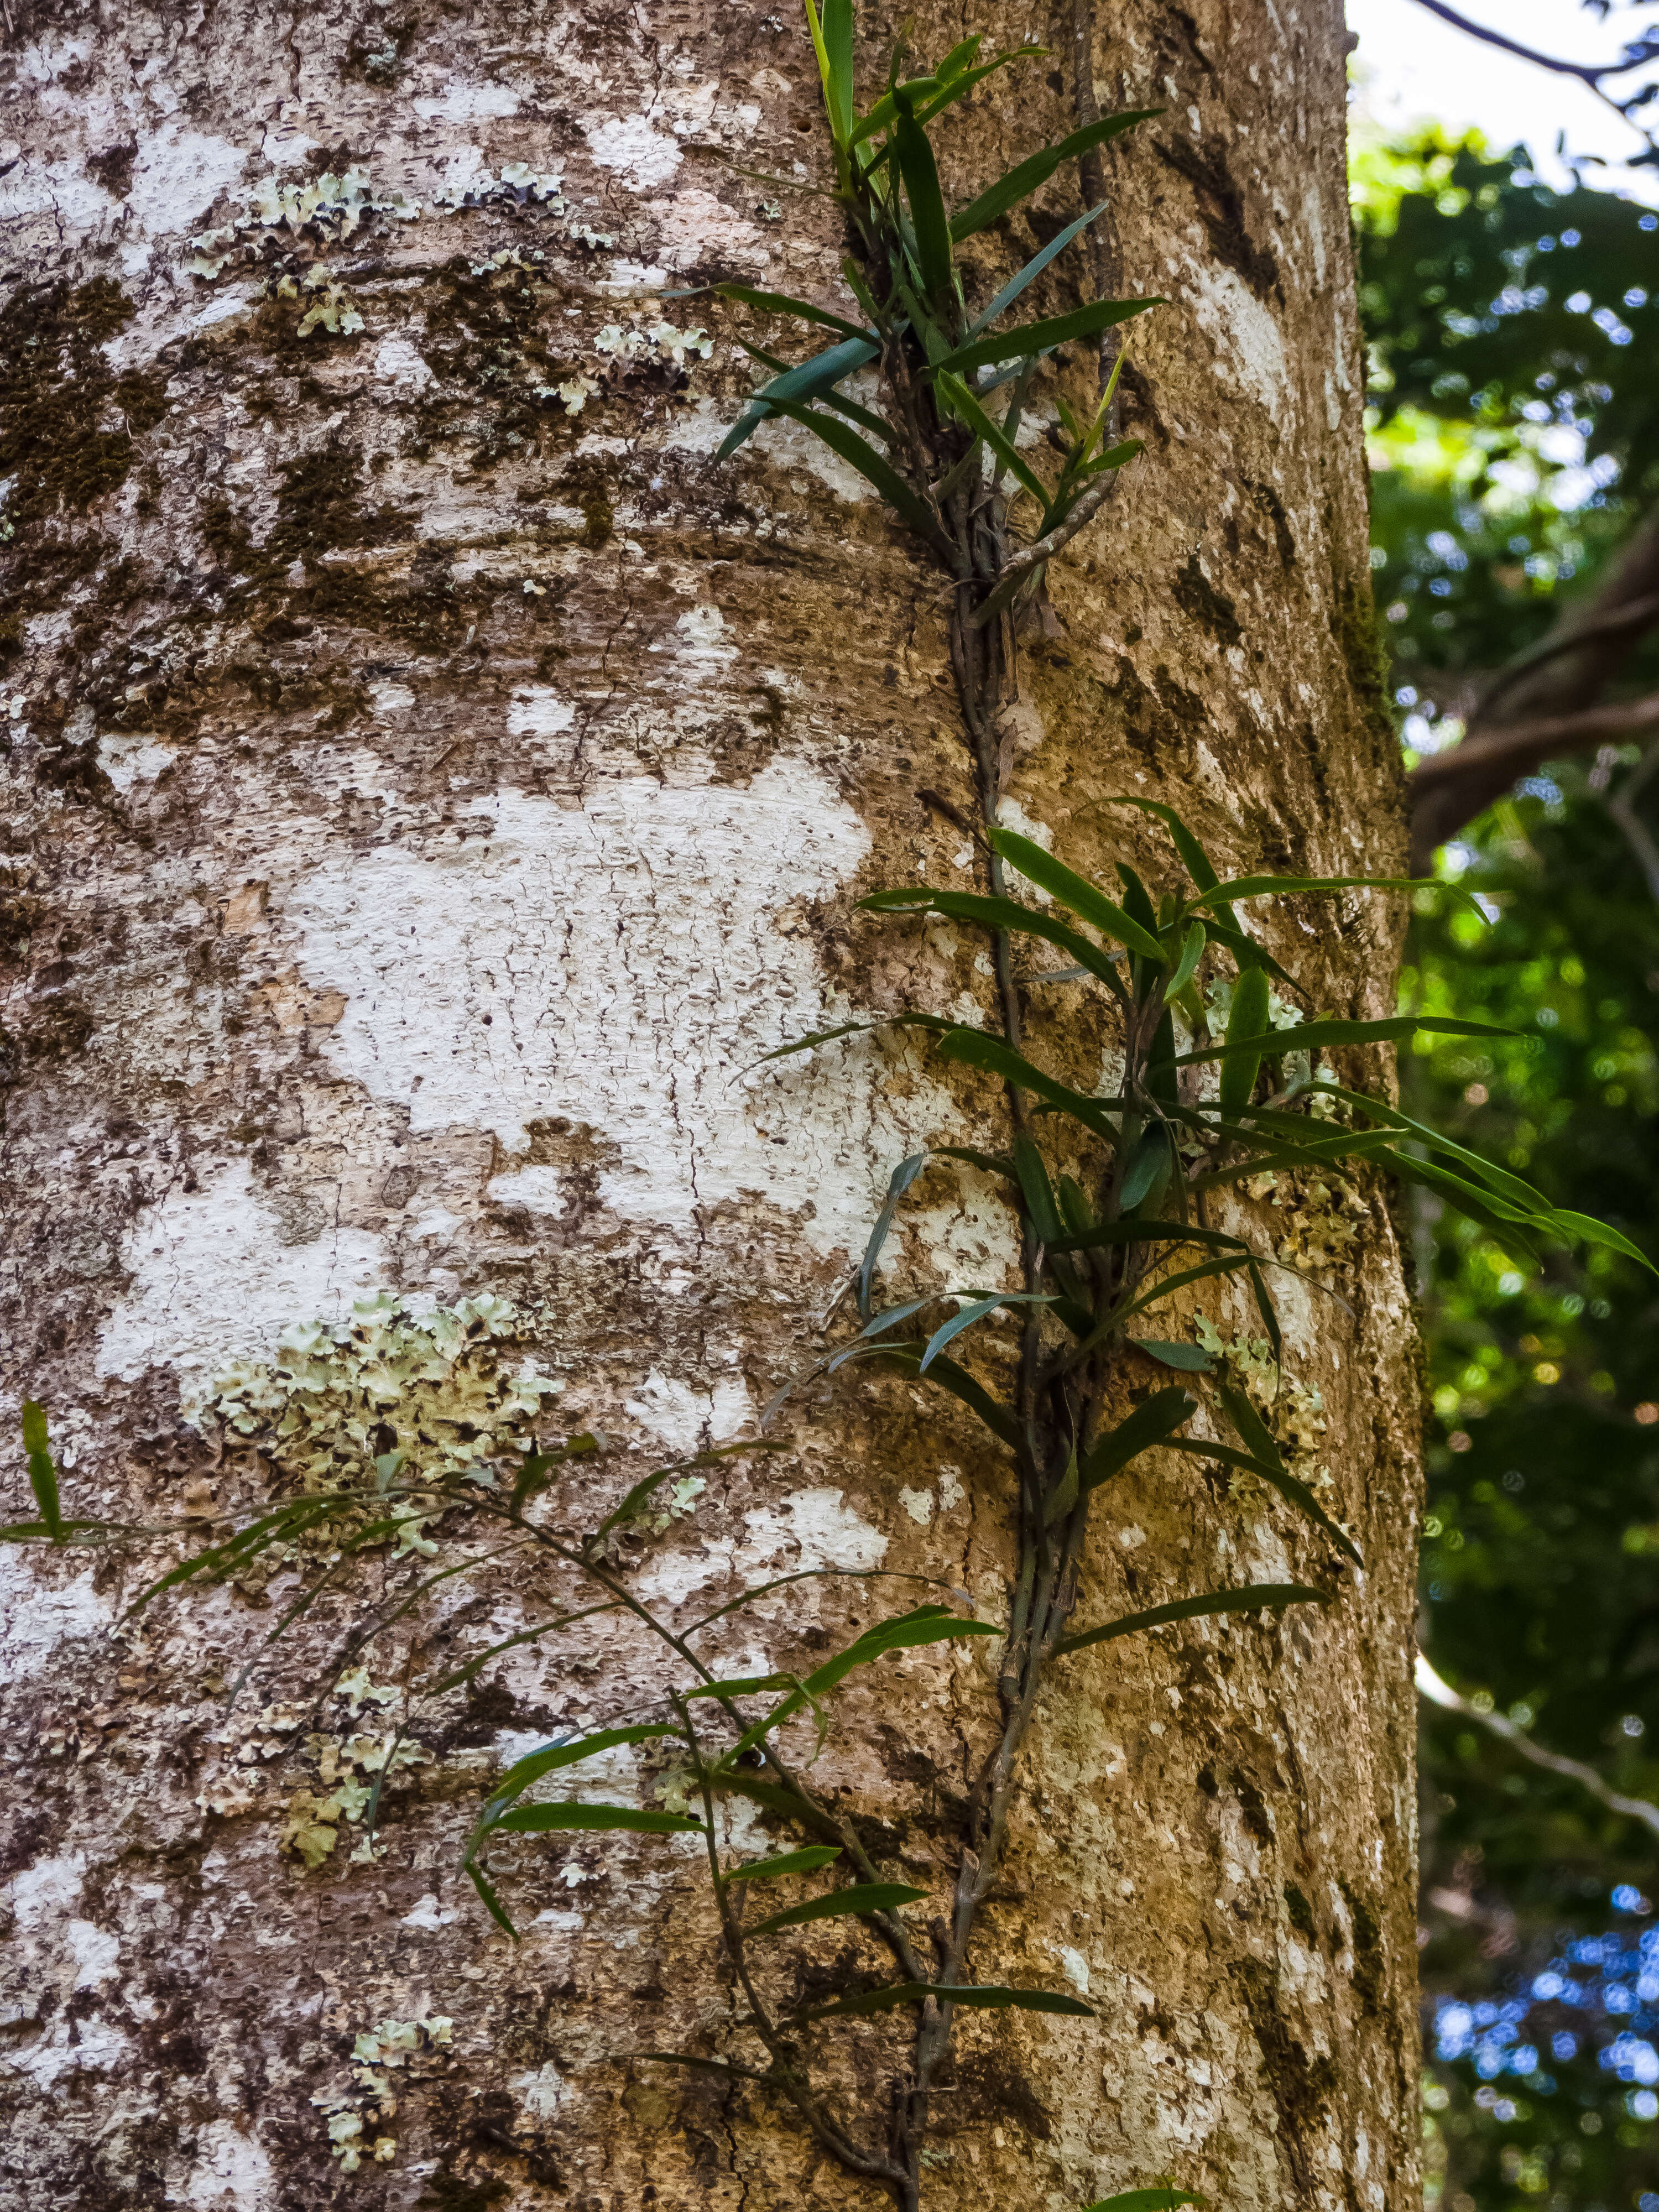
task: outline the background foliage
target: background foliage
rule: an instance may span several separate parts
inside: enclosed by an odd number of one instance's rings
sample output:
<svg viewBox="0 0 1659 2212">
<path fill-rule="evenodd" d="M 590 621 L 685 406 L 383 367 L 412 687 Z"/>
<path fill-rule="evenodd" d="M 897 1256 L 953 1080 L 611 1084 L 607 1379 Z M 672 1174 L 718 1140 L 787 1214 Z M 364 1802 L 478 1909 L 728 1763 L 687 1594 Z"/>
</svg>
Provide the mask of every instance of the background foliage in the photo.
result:
<svg viewBox="0 0 1659 2212">
<path fill-rule="evenodd" d="M 1527 158 L 1425 131 L 1404 144 L 1362 146 L 1353 163 L 1364 309 L 1370 349 L 1374 568 L 1407 745 L 1421 752 L 1455 738 L 1480 678 L 1535 642 L 1659 495 L 1659 216 L 1607 191 L 1549 190 Z M 1434 1667 L 1476 1705 L 1511 1716 L 1547 1747 L 1592 1764 L 1621 1793 L 1659 1798 L 1659 1303 L 1652 1276 L 1607 1249 L 1524 1274 L 1489 1237 L 1419 1194 L 1414 1216 L 1434 1403 L 1420 1633 Z M 1424 1941 L 1430 2198 L 1459 2212 L 1524 2205 L 1659 2212 L 1659 1844 L 1571 1782 L 1541 1772 L 1475 1723 L 1423 1705 Z M 1659 909 L 1639 853 L 1609 808 L 1638 756 L 1613 751 L 1532 777 L 1446 852 L 1443 871 L 1479 893 L 1486 919 L 1420 894 L 1406 1003 L 1513 1026 L 1519 1038 L 1478 1047 L 1421 1037 L 1405 1070 L 1410 1109 L 1535 1181 L 1556 1204 L 1598 1214 L 1659 1251 Z M 1651 644 L 1636 672 L 1644 690 L 1655 680 Z"/>
</svg>

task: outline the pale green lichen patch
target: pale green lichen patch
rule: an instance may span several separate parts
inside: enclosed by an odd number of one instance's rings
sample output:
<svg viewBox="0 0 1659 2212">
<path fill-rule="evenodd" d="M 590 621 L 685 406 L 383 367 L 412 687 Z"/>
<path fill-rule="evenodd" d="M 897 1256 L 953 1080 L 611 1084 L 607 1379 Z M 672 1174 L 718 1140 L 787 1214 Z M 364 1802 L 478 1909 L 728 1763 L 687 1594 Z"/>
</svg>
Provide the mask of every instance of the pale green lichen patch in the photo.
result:
<svg viewBox="0 0 1659 2212">
<path fill-rule="evenodd" d="M 487 1295 L 418 1313 L 393 1293 L 358 1301 L 349 1320 L 299 1323 L 282 1332 L 273 1360 L 241 1362 L 216 1376 L 199 1408 L 309 1493 L 371 1486 L 378 1469 L 416 1487 L 422 1478 L 463 1480 L 495 1488 L 497 1462 L 530 1448 L 544 1405 L 562 1386 L 505 1356 L 520 1332 L 523 1317 L 513 1303 Z M 432 1548 L 412 1522 L 403 1530 L 402 1548 Z"/>
<path fill-rule="evenodd" d="M 376 2164 L 390 2164 L 398 2148 L 396 2137 L 386 2131 L 396 2118 L 400 2100 L 392 2074 L 411 2067 L 424 2077 L 436 2070 L 451 2049 L 453 2022 L 451 2016 L 434 2014 L 414 2020 L 384 2019 L 374 2028 L 358 2033 L 352 2049 L 351 2087 L 314 2094 L 310 2102 L 325 2115 L 331 2148 L 345 2175 L 360 2172 L 365 2154 Z"/>
</svg>

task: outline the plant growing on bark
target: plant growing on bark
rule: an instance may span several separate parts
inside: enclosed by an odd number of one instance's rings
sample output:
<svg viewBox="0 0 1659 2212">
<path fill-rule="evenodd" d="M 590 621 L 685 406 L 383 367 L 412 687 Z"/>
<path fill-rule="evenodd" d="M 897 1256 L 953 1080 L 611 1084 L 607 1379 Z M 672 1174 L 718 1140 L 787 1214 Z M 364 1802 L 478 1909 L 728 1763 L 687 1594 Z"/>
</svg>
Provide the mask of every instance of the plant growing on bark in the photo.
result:
<svg viewBox="0 0 1659 2212">
<path fill-rule="evenodd" d="M 1017 623 L 1053 558 L 1102 507 L 1135 444 L 1113 441 L 1114 361 L 1085 413 L 1060 406 L 1060 471 L 1049 483 L 1018 442 L 1035 380 L 1068 343 L 1101 339 L 1152 301 L 1110 300 L 1012 327 L 1005 319 L 1036 278 L 1105 210 L 1097 204 L 1066 227 L 980 311 L 969 309 L 957 247 L 1145 113 L 1102 118 L 1030 158 L 953 215 L 945 209 L 929 132 L 952 104 L 1030 48 L 981 63 L 974 37 L 930 72 L 890 82 L 867 112 L 855 107 L 851 0 L 806 1 L 851 249 L 843 272 L 864 320 L 734 284 L 726 296 L 833 332 L 836 343 L 795 368 L 751 347 L 770 375 L 721 448 L 728 456 L 769 416 L 792 418 L 862 474 L 945 577 L 952 670 L 978 804 L 972 830 L 983 889 L 893 888 L 864 902 L 876 914 L 941 917 L 985 933 L 995 988 L 982 1028 L 915 1009 L 890 1018 L 933 1037 L 939 1057 L 1000 1083 L 1003 1135 L 994 1149 L 941 1145 L 897 1166 L 855 1279 L 857 1328 L 825 1348 L 817 1375 L 866 1360 L 944 1391 L 977 1419 L 1006 1480 L 1012 1567 L 999 1619 L 934 1601 L 877 1622 L 813 1670 L 722 1677 L 699 1651 L 702 1632 L 811 1570 L 759 1585 L 686 1626 L 642 1597 L 631 1571 L 665 1483 L 720 1454 L 653 1471 L 585 1534 L 549 1525 L 559 1469 L 609 1449 L 589 1433 L 486 1466 L 411 1465 L 398 1445 L 259 1510 L 152 1582 L 138 1605 L 187 1583 L 238 1576 L 279 1547 L 313 1569 L 271 1634 L 289 1630 L 367 1553 L 441 1534 L 449 1552 L 356 1623 L 322 1674 L 319 1702 L 374 1640 L 447 1579 L 507 1559 L 550 1575 L 548 1616 L 425 1681 L 380 1760 L 362 1823 L 370 1854 L 382 1791 L 420 1715 L 510 1650 L 605 1611 L 630 1613 L 674 1660 L 675 1686 L 643 1709 L 620 1688 L 608 1725 L 537 1750 L 495 1782 L 466 1844 L 464 1865 L 489 1911 L 512 1933 L 507 1839 L 585 1831 L 687 1836 L 701 1850 L 740 2009 L 726 2024 L 736 2053 L 638 2053 L 765 2088 L 792 2106 L 823 2151 L 915 2212 L 927 2171 L 929 2118 L 958 2014 L 979 2010 L 1088 2015 L 1078 1996 L 978 1981 L 972 1961 L 981 1910 L 999 1874 L 1024 1747 L 1052 1668 L 1085 1649 L 1190 1619 L 1334 1601 L 1354 1540 L 1291 1464 L 1251 1394 L 1199 1344 L 1155 1335 L 1154 1308 L 1200 1282 L 1237 1279 L 1249 1289 L 1278 1373 L 1283 1350 L 1267 1277 L 1280 1261 L 1206 1218 L 1206 1195 L 1262 1175 L 1376 1167 L 1426 1185 L 1524 1255 L 1536 1236 L 1625 1241 L 1586 1218 L 1554 1212 L 1528 1186 L 1318 1066 L 1320 1054 L 1475 1024 L 1275 1015 L 1271 986 L 1304 995 L 1241 922 L 1238 909 L 1264 898 L 1334 896 L 1378 878 L 1224 876 L 1172 807 L 1128 798 L 1167 832 L 1171 855 L 1155 886 L 1121 863 L 1111 892 L 999 821 L 1004 714 L 1012 692 Z M 975 1639 L 997 1644 L 987 1750 L 968 1797 L 948 1898 L 884 1878 L 880 1850 L 810 1777 L 842 1684 L 896 1651 Z M 1274 1492 L 1308 1527 L 1308 1580 L 1206 1589 L 1120 1618 L 1076 1625 L 1094 1504 L 1155 1449 L 1183 1455 Z M 931 1159 L 969 1165 L 1000 1191 L 1018 1251 L 1015 1282 L 875 1305 L 876 1267 L 903 1200 Z M 1063 955 L 1061 978 L 1103 994 L 1121 1067 L 1109 1096 L 1079 1091 L 1031 1057 L 1017 950 L 1030 939 Z M 532 1796 L 533 1790 L 601 1754 L 647 1742 L 674 1747 L 684 1809 Z M 805 2008 L 789 1999 L 797 1930 L 851 1921 L 884 1948 L 892 1970 Z M 155 1534 L 64 1518 L 42 1413 L 28 1408 L 25 1432 L 38 1516 L 0 1534 L 58 1544 Z M 723 1855 L 720 1809 L 736 1800 L 784 1828 L 783 1848 L 748 1862 Z M 1194 2193 L 1160 2185 L 1108 2200 L 1116 2212 L 1170 2212 Z M 870 2095 L 849 2113 L 831 2088 L 851 2037 Z M 852 1024 L 780 1048 L 799 1053 L 872 1024 Z M 843 389 L 862 372 L 875 378 L 875 407 Z M 985 1327 L 996 1314 L 1018 1321 L 1012 1348 Z"/>
</svg>

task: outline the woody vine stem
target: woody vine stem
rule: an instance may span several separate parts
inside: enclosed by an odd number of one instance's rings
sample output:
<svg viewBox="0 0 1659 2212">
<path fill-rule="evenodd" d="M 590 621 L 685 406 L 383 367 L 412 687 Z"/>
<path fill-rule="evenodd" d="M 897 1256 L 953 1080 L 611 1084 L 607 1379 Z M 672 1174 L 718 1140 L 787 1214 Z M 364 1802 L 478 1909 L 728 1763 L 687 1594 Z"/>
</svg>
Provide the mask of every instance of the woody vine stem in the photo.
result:
<svg viewBox="0 0 1659 2212">
<path fill-rule="evenodd" d="M 978 309 L 957 251 L 1073 162 L 1093 190 L 1099 149 L 1150 113 L 1092 115 L 952 213 L 942 198 L 932 135 L 949 110 L 991 74 L 1035 59 L 1032 47 L 981 59 L 978 35 L 908 78 L 901 49 L 872 106 L 855 102 L 852 0 L 805 1 L 849 249 L 842 275 L 860 316 L 732 283 L 714 289 L 769 320 L 796 319 L 833 341 L 794 367 L 744 339 L 769 374 L 720 448 L 726 459 L 770 416 L 791 417 L 861 474 L 933 565 L 948 602 L 949 651 L 976 806 L 971 832 L 984 890 L 890 889 L 862 902 L 875 914 L 945 917 L 985 933 L 994 1001 L 982 1028 L 915 1009 L 795 1041 L 769 1058 L 824 1048 L 858 1028 L 908 1028 L 943 1060 L 1000 1082 L 1002 1148 L 941 1144 L 899 1164 L 854 1279 L 858 1328 L 824 1346 L 815 1377 L 867 1360 L 946 1393 L 981 1425 L 988 1462 L 1010 1471 L 1007 1610 L 996 1622 L 933 1601 L 879 1620 L 813 1671 L 720 1679 L 699 1652 L 702 1633 L 814 1569 L 746 1589 L 699 1620 L 675 1626 L 629 1581 L 668 1480 L 716 1457 L 778 1448 L 752 1440 L 646 1476 L 586 1534 L 558 1521 L 560 1471 L 609 1452 L 595 1435 L 463 1471 L 420 1468 L 403 1444 L 228 1517 L 241 1523 L 166 1568 L 137 1600 L 239 1574 L 268 1554 L 301 1565 L 302 1586 L 266 1641 L 284 1636 L 366 1555 L 392 1549 L 390 1595 L 362 1616 L 318 1674 L 318 1708 L 346 1668 L 447 1579 L 507 1560 L 555 1597 L 548 1615 L 422 1684 L 378 1770 L 364 1824 L 369 1852 L 385 1786 L 411 1728 L 505 1653 L 604 1613 L 632 1615 L 681 1670 L 665 1698 L 522 1759 L 491 1785 L 462 1861 L 485 1906 L 510 1936 L 514 1838 L 589 1831 L 693 1838 L 704 1860 L 738 2009 L 726 2026 L 740 2054 L 635 2053 L 766 2088 L 792 2106 L 822 2151 L 914 2212 L 922 2199 L 931 2105 L 963 2010 L 1090 2015 L 1079 1996 L 976 1981 L 971 1962 L 978 1917 L 1000 1871 L 1024 1747 L 1050 1668 L 1070 1654 L 1182 1620 L 1334 1601 L 1355 1543 L 1286 1460 L 1261 1409 L 1195 1346 L 1146 1334 L 1154 1305 L 1215 1278 L 1247 1285 L 1278 1360 L 1270 1255 L 1206 1218 L 1205 1196 L 1263 1172 L 1387 1173 L 1425 1184 L 1524 1261 L 1541 1237 L 1632 1246 L 1597 1222 L 1555 1212 L 1528 1185 L 1321 1067 L 1326 1052 L 1361 1054 L 1424 1029 L 1479 1034 L 1481 1025 L 1424 1018 L 1352 1019 L 1320 1013 L 1239 918 L 1250 902 L 1409 886 L 1359 878 L 1223 877 L 1180 815 L 1156 800 L 1123 799 L 1159 823 L 1171 848 L 1157 894 L 1124 862 L 1115 895 L 999 822 L 1005 712 L 1012 699 L 1018 626 L 1039 613 L 1047 567 L 1101 509 L 1138 444 L 1110 441 L 1120 357 L 1112 333 L 1156 301 L 1102 300 L 1024 324 L 1007 319 L 1025 293 L 1107 210 L 1102 199 L 1073 220 Z M 997 1639 L 996 1714 L 963 1820 L 948 1900 L 886 1879 L 853 1817 L 808 1778 L 840 1683 L 893 1652 L 972 1638 Z M 1300 1518 L 1307 1579 L 1202 1591 L 1075 1631 L 1093 1498 L 1154 1449 L 1215 1465 Z M 1018 1240 L 1017 1286 L 927 1291 L 874 1311 L 877 1264 L 904 1196 L 931 1163 L 987 1176 L 1010 1211 Z M 1121 1069 L 1112 1095 L 1079 1092 L 1029 1057 L 1018 951 L 1035 945 L 1067 964 L 1042 979 L 1104 994 Z M 599 1755 L 652 1741 L 677 1746 L 690 1812 L 532 1794 L 544 1782 Z M 824 2005 L 791 2009 L 784 1936 L 833 1921 L 857 1923 L 890 1954 L 897 1978 L 854 1980 Z M 176 1546 L 181 1530 L 66 1518 L 42 1409 L 27 1407 L 24 1432 L 37 1514 L 0 1532 L 13 1542 Z M 823 2038 L 887 2014 L 902 2023 L 897 2039 L 857 2051 L 869 2109 L 848 2118 L 824 2089 Z M 735 1798 L 790 1832 L 789 1847 L 734 1863 L 722 1849 L 720 1807 Z M 1197 2198 L 1173 2184 L 1132 2190 L 1090 2212 L 1169 2212 Z M 1069 404 L 1064 349 L 1086 341 L 1103 371 L 1080 414 Z M 1060 465 L 1050 483 L 1024 436 L 1039 396 Z M 243 1423 L 280 1485 L 283 1432 Z M 799 1900 L 755 1918 L 749 1901 L 799 1886 Z M 1002 1312 L 1018 1320 L 1014 1349 L 981 1325 Z M 438 1529 L 456 1556 L 426 1571 Z M 974 1330 L 970 1367 L 946 1349 Z M 932 1903 L 924 1939 L 907 1913 Z"/>
</svg>

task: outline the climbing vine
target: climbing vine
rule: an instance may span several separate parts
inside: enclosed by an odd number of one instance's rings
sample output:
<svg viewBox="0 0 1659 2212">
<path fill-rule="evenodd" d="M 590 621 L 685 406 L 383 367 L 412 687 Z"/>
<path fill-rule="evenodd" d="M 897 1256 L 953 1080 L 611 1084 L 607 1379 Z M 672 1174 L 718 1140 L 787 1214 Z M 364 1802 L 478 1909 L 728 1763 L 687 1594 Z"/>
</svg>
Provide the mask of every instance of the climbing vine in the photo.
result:
<svg viewBox="0 0 1659 2212">
<path fill-rule="evenodd" d="M 1002 1133 L 986 1147 L 943 1143 L 901 1163 L 812 1376 L 831 1380 L 856 1362 L 941 1391 L 975 1419 L 1001 1478 L 1012 1566 L 996 1618 L 937 1597 L 884 1617 L 814 1669 L 722 1676 L 703 1652 L 707 1632 L 811 1570 L 760 1584 L 685 1626 L 643 1595 L 638 1565 L 719 1457 L 780 1449 L 764 1436 L 652 1471 L 585 1532 L 562 1524 L 558 1482 L 575 1462 L 605 1469 L 617 1448 L 591 1431 L 541 1449 L 551 1385 L 500 1369 L 516 1316 L 488 1299 L 425 1319 L 383 1301 L 348 1325 L 289 1334 L 271 1364 L 221 1378 L 206 1409 L 275 1476 L 278 1495 L 230 1513 L 140 1595 L 136 1612 L 192 1583 L 265 1583 L 278 1560 L 301 1579 L 267 1640 L 286 1633 L 371 1553 L 399 1570 L 319 1669 L 313 1713 L 267 1709 L 271 1741 L 304 1742 L 317 1778 L 289 1802 L 282 1847 L 318 1866 L 349 1829 L 352 1860 L 374 1860 L 385 1800 L 427 1759 L 416 1726 L 508 1651 L 604 1613 L 631 1616 L 671 1662 L 673 1686 L 642 1708 L 617 1680 L 605 1724 L 545 1745 L 488 1782 L 462 1860 L 483 1907 L 513 1936 L 517 1838 L 599 1831 L 691 1838 L 702 1858 L 732 2000 L 713 2050 L 635 2055 L 762 2087 L 792 2108 L 822 2151 L 914 2212 L 925 2191 L 932 2106 L 963 2011 L 1090 2014 L 1078 1995 L 981 1982 L 973 1964 L 981 1911 L 1001 1871 L 1023 1753 L 1052 1674 L 1082 1650 L 1192 1618 L 1336 1603 L 1359 1553 L 1318 1456 L 1324 1421 L 1316 1395 L 1286 1379 L 1271 1277 L 1340 1267 L 1364 1216 L 1359 1182 L 1384 1173 L 1425 1185 L 1524 1259 L 1541 1237 L 1628 1244 L 1325 1068 L 1329 1053 L 1360 1054 L 1422 1030 L 1480 1034 L 1478 1024 L 1329 1016 L 1264 949 L 1244 913 L 1265 900 L 1408 888 L 1392 879 L 1226 875 L 1172 806 L 1126 796 L 1168 840 L 1155 883 L 1121 862 L 1109 890 L 1000 818 L 1019 625 L 1039 606 L 1048 565 L 1103 507 L 1138 444 L 1115 439 L 1115 330 L 1157 302 L 1103 299 L 1035 322 L 1010 319 L 1031 283 L 1106 212 L 1103 201 L 1066 226 L 982 307 L 972 307 L 958 248 L 1148 112 L 1093 119 L 951 211 L 941 192 L 932 134 L 954 104 L 1034 48 L 981 58 L 978 35 L 908 77 L 901 49 L 873 105 L 855 103 L 851 0 L 804 1 L 822 82 L 855 321 L 827 307 L 730 283 L 725 299 L 830 333 L 832 343 L 796 366 L 749 343 L 768 375 L 720 449 L 727 459 L 769 418 L 791 419 L 863 476 L 944 581 L 954 685 L 977 805 L 969 832 L 981 888 L 892 887 L 862 902 L 897 926 L 935 917 L 983 933 L 994 984 L 977 1025 L 915 1007 L 890 1016 L 947 1063 L 993 1079 Z M 887 1879 L 880 1845 L 812 1777 L 843 1683 L 901 1651 L 976 1639 L 992 1648 L 990 1744 L 963 1808 L 947 1895 Z M 1154 1450 L 1224 1472 L 1237 1502 L 1285 1507 L 1305 1528 L 1304 1580 L 1203 1589 L 1123 1618 L 1097 1619 L 1085 1567 L 1091 1516 L 1124 1496 Z M 445 1581 L 504 1562 L 549 1591 L 545 1616 L 418 1682 L 399 1723 L 347 1735 L 318 1726 L 331 1698 L 387 1705 L 363 1657 Z M 908 1193 L 932 1162 L 988 1177 L 1010 1223 L 1012 1280 L 876 1303 L 878 1261 Z M 1019 956 L 1034 947 L 1066 964 L 1045 977 L 1093 996 L 1114 1035 L 1112 1088 L 1082 1092 L 1030 1056 Z M 322 2101 L 342 2164 L 392 2155 L 384 2069 L 450 2023 L 383 2023 L 350 2091 Z M 30 1406 L 24 1428 L 36 1513 L 0 1535 L 59 1546 L 176 1534 L 64 1517 L 44 1413 Z M 850 1919 L 876 1941 L 889 1966 L 805 2007 L 790 1997 L 799 1931 Z M 647 1806 L 556 1795 L 588 1760 L 649 1743 L 672 1760 L 663 1802 Z M 1158 1314 L 1179 1291 L 1224 1280 L 1249 1293 L 1261 1336 L 1161 1335 Z M 1267 1247 L 1212 1222 L 1210 1196 L 1239 1187 L 1283 1208 Z M 766 1856 L 733 1856 L 722 1809 L 738 1803 L 782 1832 Z M 1080 341 L 1097 349 L 1101 374 L 1086 407 L 1067 404 L 1059 356 Z M 1058 468 L 1040 473 L 1027 429 L 1038 385 L 1057 413 Z M 1127 2192 L 1091 2212 L 1168 2212 L 1194 2193 L 1163 2185 Z M 887 2063 L 848 2067 L 843 2045 L 874 2023 Z M 823 1050 L 872 1022 L 799 1038 L 769 1057 Z M 885 2083 L 849 2109 L 847 2081 Z"/>
</svg>

